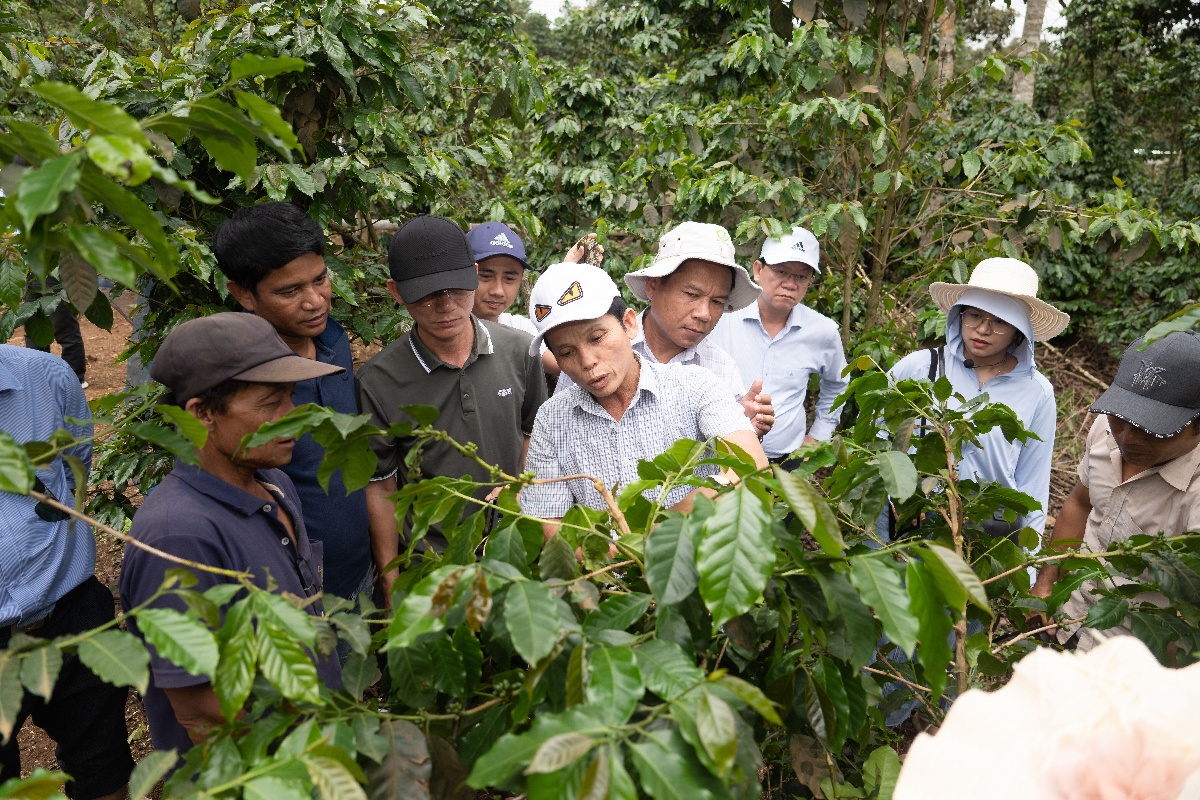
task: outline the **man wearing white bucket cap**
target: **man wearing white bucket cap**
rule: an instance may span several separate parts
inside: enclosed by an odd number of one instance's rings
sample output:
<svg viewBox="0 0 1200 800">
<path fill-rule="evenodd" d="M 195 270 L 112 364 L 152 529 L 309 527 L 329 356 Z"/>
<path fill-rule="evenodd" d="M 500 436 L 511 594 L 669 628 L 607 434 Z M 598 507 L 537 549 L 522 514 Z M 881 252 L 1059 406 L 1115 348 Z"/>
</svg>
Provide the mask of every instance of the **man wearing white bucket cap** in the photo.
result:
<svg viewBox="0 0 1200 800">
<path fill-rule="evenodd" d="M 530 301 L 530 317 L 539 330 L 529 349 L 535 356 L 543 339 L 575 385 L 558 391 L 538 410 L 525 466 L 543 480 L 573 475 L 592 475 L 609 486 L 638 480 L 637 461 L 659 455 L 680 439 L 708 440 L 718 438 L 746 450 L 761 468 L 768 462 L 748 420 L 713 373 L 694 365 L 660 364 L 633 351 L 632 342 L 638 331 L 638 315 L 626 306 L 615 283 L 603 270 L 589 265 L 559 264 L 547 268 L 534 286 Z M 590 480 L 580 478 L 568 481 L 531 485 L 520 493 L 524 513 L 552 521 L 561 518 L 575 503 L 602 510 L 606 505 Z M 689 509 L 694 487 L 675 487 L 661 505 L 670 508 Z M 712 465 L 696 469 L 700 475 L 716 473 Z M 547 525 L 548 536 L 556 529 L 553 522 Z"/>
<path fill-rule="evenodd" d="M 1040 534 L 1044 532 L 1057 413 L 1053 388 L 1034 363 L 1034 342 L 1054 338 L 1068 326 L 1069 316 L 1037 298 L 1038 276 L 1028 264 L 1012 258 L 989 258 L 976 265 L 967 284 L 933 283 L 929 291 L 936 306 L 947 314 L 946 346 L 908 354 L 889 371 L 895 379 L 948 377 L 954 391 L 969 401 L 986 392 L 991 402 L 1009 406 L 1024 426 L 1035 433 L 1038 439 L 1008 441 L 998 427 L 979 436 L 978 445 L 964 444 L 957 470 L 960 478 L 978 481 L 993 481 L 1033 497 L 1041 507 L 1007 524 L 1001 515 L 984 526 L 991 536 L 1008 535 L 1026 526 Z"/>
<path fill-rule="evenodd" d="M 774 409 L 759 380 L 745 381 L 733 358 L 708 338 L 724 312 L 738 310 L 754 303 L 760 292 L 745 269 L 736 262 L 734 244 L 727 231 L 718 225 L 688 221 L 680 224 L 662 236 L 653 262 L 649 267 L 625 275 L 625 282 L 634 296 L 650 305 L 638 317 L 633 349 L 647 360 L 663 364 L 686 364 L 700 366 L 712 371 L 729 389 L 729 393 L 740 403 L 760 438 L 774 426 Z M 569 379 L 560 378 L 559 390 L 571 384 Z"/>
<path fill-rule="evenodd" d="M 760 259 L 753 263 L 754 278 L 763 290 L 756 302 L 722 316 L 710 340 L 735 358 L 746 381 L 762 378 L 763 388 L 771 395 L 777 422 L 763 440 L 764 450 L 773 462 L 781 462 L 803 444 L 830 438 L 840 417 L 832 405 L 849 382 L 842 375 L 847 363 L 836 322 L 802 304 L 814 275 L 819 272 L 819 244 L 813 234 L 800 226 L 779 239 L 768 239 L 762 246 Z M 804 408 L 810 376 L 819 375 L 820 386 L 813 423 L 809 428 Z"/>
<path fill-rule="evenodd" d="M 1200 392 L 1200 335 L 1190 331 L 1172 333 L 1141 349 L 1142 340 L 1135 341 L 1124 353 L 1114 383 L 1088 410 L 1098 415 L 1090 428 L 1085 452 L 1078 467 L 1078 480 L 1056 521 L 1052 541 L 1082 541 L 1085 551 L 1102 552 L 1137 534 L 1172 534 L 1200 530 Z M 1060 611 L 1068 619 L 1086 617 L 1099 598 L 1096 582 L 1089 582 L 1073 592 Z M 1031 594 L 1048 597 L 1060 573 L 1057 563 L 1043 566 Z M 1078 649 L 1086 651 L 1103 639 L 1088 628 L 1078 629 Z M 1130 634 L 1129 619 L 1105 630 L 1105 634 Z M 1111 579 L 1110 588 L 1130 582 L 1120 578 Z M 1072 630 L 1059 631 L 1059 640 L 1067 640 Z M 1153 602 L 1156 595 L 1137 597 Z"/>
</svg>

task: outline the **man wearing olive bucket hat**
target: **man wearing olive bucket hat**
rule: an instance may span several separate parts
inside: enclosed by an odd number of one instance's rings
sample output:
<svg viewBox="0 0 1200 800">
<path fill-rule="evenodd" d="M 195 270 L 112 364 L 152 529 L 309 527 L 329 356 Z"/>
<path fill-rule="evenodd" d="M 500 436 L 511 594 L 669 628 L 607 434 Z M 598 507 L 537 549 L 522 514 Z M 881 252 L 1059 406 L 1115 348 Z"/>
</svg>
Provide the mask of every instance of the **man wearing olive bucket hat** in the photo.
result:
<svg viewBox="0 0 1200 800">
<path fill-rule="evenodd" d="M 1056 521 L 1052 542 L 1072 540 L 1090 552 L 1103 552 L 1136 534 L 1176 534 L 1200 529 L 1200 392 L 1200 335 L 1191 331 L 1171 333 L 1141 349 L 1142 340 L 1134 341 L 1123 355 L 1114 383 L 1088 410 L 1097 415 L 1088 435 L 1086 449 L 1078 468 L 1078 480 Z M 1092 648 L 1108 635 L 1131 633 L 1129 618 L 1099 634 L 1089 628 L 1059 630 L 1058 638 L 1069 646 L 1074 638 L 1082 652 Z M 1085 618 L 1099 598 L 1096 582 L 1089 581 L 1072 593 L 1059 612 L 1068 619 Z M 1031 594 L 1049 597 L 1059 576 L 1059 565 L 1050 562 L 1042 568 Z M 1160 604 L 1164 598 L 1157 594 L 1143 594 L 1134 599 Z M 1105 581 L 1110 589 L 1131 582 L 1115 577 Z"/>
<path fill-rule="evenodd" d="M 1042 507 L 1018 518 L 1015 524 L 1006 523 L 1000 515 L 984 529 L 992 535 L 1005 535 L 1028 526 L 1041 535 L 1045 528 L 1056 421 L 1056 408 L 1053 387 L 1034 365 L 1034 342 L 1049 340 L 1067 328 L 1069 316 L 1037 298 L 1038 276 L 1028 264 L 1012 258 L 989 258 L 977 264 L 967 284 L 932 283 L 929 291 L 936 306 L 947 314 L 946 346 L 909 354 L 889 371 L 895 379 L 948 377 L 954 391 L 969 401 L 985 392 L 992 403 L 1001 403 L 1012 409 L 1022 424 L 1039 438 L 1009 442 L 998 427 L 979 436 L 978 445 L 965 444 L 957 471 L 961 479 L 995 482 L 1033 497 Z"/>
</svg>

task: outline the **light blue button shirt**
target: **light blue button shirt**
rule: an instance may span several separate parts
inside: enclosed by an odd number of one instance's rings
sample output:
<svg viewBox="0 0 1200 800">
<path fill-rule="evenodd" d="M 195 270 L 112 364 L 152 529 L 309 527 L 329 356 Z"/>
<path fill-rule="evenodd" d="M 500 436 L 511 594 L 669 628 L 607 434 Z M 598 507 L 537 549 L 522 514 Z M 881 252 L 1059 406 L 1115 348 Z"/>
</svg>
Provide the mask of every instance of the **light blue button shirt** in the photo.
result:
<svg viewBox="0 0 1200 800">
<path fill-rule="evenodd" d="M 95 541 L 87 525 L 69 520 L 48 523 L 37 517 L 33 498 L 0 491 L 0 625 L 29 624 L 47 615 L 56 601 L 93 574 L 95 565 Z M 56 430 L 65 428 L 77 438 L 91 438 L 92 424 L 68 425 L 63 417 L 90 420 L 91 415 L 77 377 L 64 360 L 48 353 L 0 344 L 0 428 L 20 443 L 49 440 Z M 53 497 L 73 506 L 74 480 L 70 466 L 61 457 L 37 473 Z M 90 441 L 66 451 L 82 460 L 86 470 L 90 471 L 92 450 Z"/>
<path fill-rule="evenodd" d="M 790 454 L 802 445 L 806 433 L 819 441 L 830 438 L 841 416 L 833 408 L 834 399 L 846 388 L 847 381 L 842 375 L 846 362 L 837 324 L 823 315 L 803 305 L 793 307 L 782 330 L 772 338 L 761 323 L 759 303 L 755 302 L 740 310 L 724 314 L 709 339 L 734 359 L 747 386 L 760 377 L 763 382 L 763 392 L 771 396 L 776 418 L 775 426 L 762 440 L 767 457 L 778 458 Z M 814 420 L 809 429 L 804 406 L 810 379 L 815 374 L 820 377 L 820 385 Z"/>
</svg>

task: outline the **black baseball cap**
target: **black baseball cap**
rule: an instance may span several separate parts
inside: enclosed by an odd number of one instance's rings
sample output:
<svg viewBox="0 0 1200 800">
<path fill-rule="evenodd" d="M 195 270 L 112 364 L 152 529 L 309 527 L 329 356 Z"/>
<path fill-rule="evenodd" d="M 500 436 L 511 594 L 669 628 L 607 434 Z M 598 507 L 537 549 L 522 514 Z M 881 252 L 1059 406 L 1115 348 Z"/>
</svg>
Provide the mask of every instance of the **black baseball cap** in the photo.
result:
<svg viewBox="0 0 1200 800">
<path fill-rule="evenodd" d="M 1200 415 L 1200 338 L 1192 331 L 1172 333 L 1139 350 L 1143 339 L 1136 340 L 1123 354 L 1117 375 L 1111 387 L 1101 395 L 1089 410 L 1093 412 L 1113 415 L 1159 438 L 1168 438 L 1176 435 Z"/>
<path fill-rule="evenodd" d="M 407 302 L 414 302 L 435 293 L 449 289 L 475 290 L 478 286 L 478 278 L 473 251 L 463 230 L 452 220 L 440 216 L 426 215 L 414 218 L 401 226 L 393 237 L 388 249 L 389 270 L 400 295 Z"/>
<path fill-rule="evenodd" d="M 169 332 L 150 365 L 150 377 L 171 390 L 163 401 L 181 406 L 230 379 L 259 383 L 292 383 L 342 372 L 342 368 L 296 355 L 267 320 L 250 313 L 222 312 L 186 322 Z"/>
</svg>

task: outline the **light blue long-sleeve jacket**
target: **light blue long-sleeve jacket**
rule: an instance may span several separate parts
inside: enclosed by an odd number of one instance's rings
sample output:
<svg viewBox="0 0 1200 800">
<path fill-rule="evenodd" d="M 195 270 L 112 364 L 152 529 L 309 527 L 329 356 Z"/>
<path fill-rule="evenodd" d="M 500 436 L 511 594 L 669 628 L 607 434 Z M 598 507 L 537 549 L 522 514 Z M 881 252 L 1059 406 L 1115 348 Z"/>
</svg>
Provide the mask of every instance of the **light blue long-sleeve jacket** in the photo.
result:
<svg viewBox="0 0 1200 800">
<path fill-rule="evenodd" d="M 1034 528 L 1040 535 L 1045 529 L 1057 412 L 1053 387 L 1036 368 L 1031 325 L 1027 308 L 1020 300 L 984 290 L 971 289 L 948 313 L 945 372 L 956 392 L 968 400 L 986 392 L 992 403 L 1001 403 L 1011 408 L 1025 427 L 1037 434 L 1040 440 L 1008 442 L 998 427 L 979 437 L 979 446 L 964 445 L 962 461 L 958 465 L 959 478 L 992 481 L 1032 496 L 1042 508 L 1017 518 L 1021 526 Z M 1010 349 L 1018 363 L 1011 372 L 994 377 L 980 387 L 975 371 L 965 366 L 960 311 L 969 304 L 1016 326 L 1024 335 L 1024 341 Z M 924 350 L 908 354 L 888 372 L 896 379 L 929 377 L 930 352 Z"/>
</svg>

